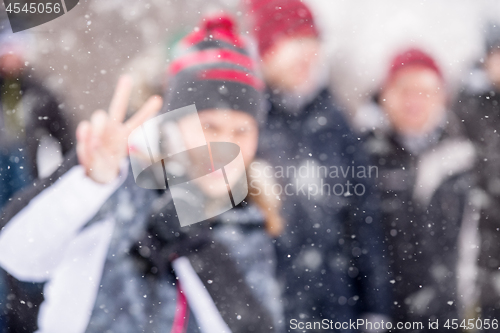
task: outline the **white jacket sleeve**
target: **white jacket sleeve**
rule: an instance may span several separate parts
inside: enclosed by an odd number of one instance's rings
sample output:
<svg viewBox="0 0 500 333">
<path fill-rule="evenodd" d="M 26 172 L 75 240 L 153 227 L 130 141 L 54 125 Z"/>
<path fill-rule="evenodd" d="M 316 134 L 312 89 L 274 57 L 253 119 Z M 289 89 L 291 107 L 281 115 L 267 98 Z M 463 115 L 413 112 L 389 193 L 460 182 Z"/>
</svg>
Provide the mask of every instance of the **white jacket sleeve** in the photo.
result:
<svg viewBox="0 0 500 333">
<path fill-rule="evenodd" d="M 23 281 L 43 282 L 47 280 L 62 258 L 66 249 L 80 230 L 99 210 L 103 204 L 121 184 L 126 177 L 126 168 L 122 168 L 120 175 L 115 181 L 105 185 L 96 183 L 86 176 L 83 168 L 79 165 L 72 168 L 51 186 L 36 196 L 29 204 L 10 220 L 0 234 L 0 266 L 16 278 Z"/>
</svg>

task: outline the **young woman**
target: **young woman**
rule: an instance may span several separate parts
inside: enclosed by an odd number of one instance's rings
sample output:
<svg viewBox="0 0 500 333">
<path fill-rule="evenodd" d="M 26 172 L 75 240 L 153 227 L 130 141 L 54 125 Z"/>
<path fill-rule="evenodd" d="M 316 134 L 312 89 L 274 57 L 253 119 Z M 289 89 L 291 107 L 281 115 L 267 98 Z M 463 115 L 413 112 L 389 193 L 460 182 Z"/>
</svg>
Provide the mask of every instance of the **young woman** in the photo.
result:
<svg viewBox="0 0 500 333">
<path fill-rule="evenodd" d="M 3 216 L 5 227 L 0 234 L 0 264 L 11 274 L 22 281 L 47 281 L 38 318 L 38 332 L 218 332 L 278 332 L 281 324 L 281 306 L 274 280 L 275 261 L 271 237 L 279 232 L 280 227 L 275 200 L 249 197 L 232 209 L 200 223 L 181 228 L 181 208 L 201 209 L 197 202 L 179 201 L 171 187 L 165 191 L 140 188 L 135 182 L 134 174 L 124 164 L 128 135 L 161 107 L 160 98 L 154 97 L 131 119 L 122 124 L 128 101 L 130 82 L 127 78 L 121 78 L 108 113 L 96 110 L 89 122 L 80 123 L 77 132 L 79 165 L 59 169 L 45 184 L 40 184 L 21 195 Z M 199 116 L 182 116 L 176 119 L 181 140 L 188 152 L 186 156 L 193 167 L 198 164 L 197 156 L 189 153 L 194 147 L 190 143 L 201 123 L 203 134 L 210 147 L 214 140 L 239 145 L 245 166 L 254 159 L 258 138 L 258 123 L 264 115 L 261 90 L 252 59 L 248 56 L 241 38 L 235 34 L 232 20 L 225 16 L 205 19 L 198 30 L 182 41 L 182 56 L 171 64 L 169 88 L 163 110 L 169 112 L 195 103 Z M 196 185 L 197 191 L 209 200 L 229 195 L 227 191 L 217 191 L 209 182 Z M 246 177 L 243 167 L 238 173 L 231 169 L 227 174 L 228 186 Z M 194 178 L 193 169 L 188 168 L 185 175 Z"/>
</svg>

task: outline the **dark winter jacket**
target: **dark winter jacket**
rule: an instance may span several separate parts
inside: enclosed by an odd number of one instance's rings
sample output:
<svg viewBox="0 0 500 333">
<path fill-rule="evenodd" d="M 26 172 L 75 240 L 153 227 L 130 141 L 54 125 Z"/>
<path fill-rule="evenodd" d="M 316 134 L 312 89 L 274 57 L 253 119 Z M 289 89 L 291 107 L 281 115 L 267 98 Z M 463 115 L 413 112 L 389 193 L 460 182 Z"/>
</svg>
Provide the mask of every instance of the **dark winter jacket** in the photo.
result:
<svg viewBox="0 0 500 333">
<path fill-rule="evenodd" d="M 269 117 L 260 135 L 260 155 L 273 166 L 272 173 L 281 186 L 268 189 L 275 195 L 280 195 L 283 201 L 283 215 L 287 223 L 284 234 L 277 241 L 279 272 L 284 293 L 287 325 L 291 319 L 303 321 L 320 321 L 325 318 L 340 322 L 358 319 L 364 313 L 388 314 L 390 304 L 389 282 L 378 210 L 378 199 L 373 193 L 372 180 L 368 176 L 369 163 L 357 137 L 352 133 L 339 110 L 334 106 L 331 94 L 326 89 L 299 110 L 293 110 L 283 102 L 283 98 L 271 93 Z"/>
<path fill-rule="evenodd" d="M 479 225 L 481 243 L 479 263 L 480 269 L 479 279 L 481 291 L 481 302 L 484 318 L 494 318 L 500 316 L 500 289 L 497 282 L 500 278 L 499 268 L 500 264 L 500 158 L 499 150 L 500 142 L 500 91 L 488 86 L 475 89 L 468 87 L 459 95 L 455 108 L 458 116 L 464 125 L 468 136 L 475 146 L 478 153 L 478 160 L 475 171 L 478 178 L 480 190 L 478 197 L 482 207 Z"/>
<path fill-rule="evenodd" d="M 34 80 L 30 77 L 26 76 L 16 80 L 16 84 L 19 84 L 19 104 L 23 114 L 23 129 L 18 138 L 7 137 L 4 118 L 3 103 L 0 103 L 0 137 L 0 153 L 4 154 L 8 154 L 10 149 L 13 145 L 26 151 L 25 158 L 29 159 L 25 163 L 33 179 L 38 176 L 37 170 L 36 155 L 39 146 L 39 142 L 43 135 L 47 135 L 51 136 L 61 144 L 62 153 L 65 154 L 73 147 L 74 139 L 74 130 L 72 125 L 63 113 L 62 105 L 52 93 L 41 84 Z M 0 77 L 0 86 L 4 85 L 4 79 Z M 0 101 L 4 97 L 0 95 Z"/>
<path fill-rule="evenodd" d="M 280 299 L 275 280 L 275 251 L 271 240 L 265 232 L 263 215 L 254 205 L 246 203 L 211 220 L 188 227 L 181 228 L 169 193 L 142 189 L 136 186 L 131 170 L 126 180 L 109 198 L 99 211 L 85 226 L 82 231 L 111 217 L 116 221 L 112 234 L 94 307 L 86 332 L 158 332 L 168 330 L 173 324 L 179 297 L 176 277 L 171 264 L 179 257 L 187 258 L 213 300 L 218 311 L 232 333 L 247 332 L 279 332 L 282 324 Z M 44 191 L 66 173 L 64 167 L 47 180 L 24 192 L 16 202 L 8 206 L 1 222 L 5 225 L 39 193 Z M 188 321 L 187 333 L 200 332 L 195 312 Z M 76 164 L 73 157 L 68 164 Z"/>
<path fill-rule="evenodd" d="M 394 322 L 423 322 L 425 329 L 413 332 L 425 332 L 429 320 L 439 319 L 441 328 L 449 318 L 460 318 L 463 297 L 456 288 L 460 277 L 458 268 L 459 262 L 461 229 L 471 222 L 473 209 L 469 195 L 473 186 L 471 174 L 475 156 L 474 147 L 459 132 L 460 125 L 450 116 L 446 124 L 432 133 L 420 138 L 405 138 L 390 129 L 376 129 L 369 133 L 365 141 L 366 150 L 370 152 L 372 163 L 378 165 L 379 171 L 377 186 L 382 197 L 382 223 L 385 234 L 385 240 L 389 250 L 391 282 L 393 288 L 394 302 L 392 309 Z"/>
</svg>

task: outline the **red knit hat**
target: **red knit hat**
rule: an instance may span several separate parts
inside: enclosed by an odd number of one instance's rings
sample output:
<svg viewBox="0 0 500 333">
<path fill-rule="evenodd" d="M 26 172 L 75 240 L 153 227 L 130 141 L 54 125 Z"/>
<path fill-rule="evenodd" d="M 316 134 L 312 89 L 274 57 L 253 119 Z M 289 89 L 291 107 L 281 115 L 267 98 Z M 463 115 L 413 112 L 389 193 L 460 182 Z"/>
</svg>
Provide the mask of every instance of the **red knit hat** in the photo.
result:
<svg viewBox="0 0 500 333">
<path fill-rule="evenodd" d="M 427 68 L 433 71 L 439 76 L 442 81 L 444 78 L 441 70 L 433 58 L 428 54 L 416 48 L 412 48 L 395 56 L 392 61 L 386 81 L 386 83 L 392 80 L 397 72 L 402 69 L 413 66 L 418 66 L 422 67 Z"/>
<path fill-rule="evenodd" d="M 273 44 L 282 37 L 318 37 L 319 34 L 316 28 L 312 14 L 306 5 L 301 0 L 244 0 L 253 16 L 254 31 L 258 40 L 260 54 L 264 55 Z"/>
</svg>

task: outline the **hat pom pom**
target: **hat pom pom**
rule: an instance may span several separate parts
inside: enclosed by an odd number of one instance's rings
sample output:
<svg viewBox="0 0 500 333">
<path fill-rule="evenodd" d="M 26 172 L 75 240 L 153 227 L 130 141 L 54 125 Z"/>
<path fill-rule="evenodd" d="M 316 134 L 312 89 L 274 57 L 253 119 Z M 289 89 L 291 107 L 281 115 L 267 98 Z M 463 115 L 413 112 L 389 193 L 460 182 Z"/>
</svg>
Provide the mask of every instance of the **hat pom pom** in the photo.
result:
<svg viewBox="0 0 500 333">
<path fill-rule="evenodd" d="M 236 36 L 234 20 L 228 15 L 224 14 L 214 16 L 208 17 L 205 19 L 204 28 L 207 32 L 207 33 L 211 33 L 215 31 L 228 35 L 232 36 Z"/>
</svg>

